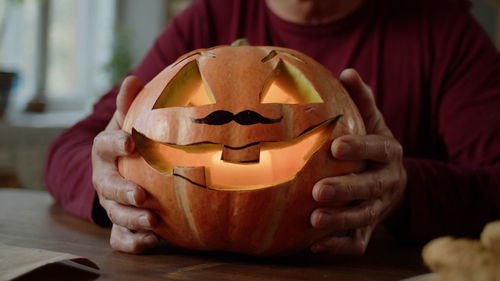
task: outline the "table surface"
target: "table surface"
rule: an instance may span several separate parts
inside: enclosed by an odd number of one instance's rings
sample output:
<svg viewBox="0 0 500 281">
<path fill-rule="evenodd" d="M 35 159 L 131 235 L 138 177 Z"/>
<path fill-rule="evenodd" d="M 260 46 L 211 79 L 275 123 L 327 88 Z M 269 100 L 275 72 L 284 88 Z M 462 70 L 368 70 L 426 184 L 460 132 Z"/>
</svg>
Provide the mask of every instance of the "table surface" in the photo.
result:
<svg viewBox="0 0 500 281">
<path fill-rule="evenodd" d="M 102 228 L 68 214 L 44 191 L 6 189 L 0 188 L 0 243 L 16 246 L 35 248 L 71 253 L 90 259 L 100 267 L 99 276 L 94 276 L 89 280 L 266 280 L 385 280 L 399 280 L 428 272 L 421 259 L 421 245 L 411 245 L 399 243 L 391 239 L 383 229 L 377 229 L 364 256 L 356 257 L 317 255 L 306 253 L 291 257 L 278 259 L 260 258 L 217 252 L 199 252 L 182 249 L 163 243 L 151 252 L 139 255 L 133 255 L 113 251 L 108 245 L 110 229 Z"/>
</svg>

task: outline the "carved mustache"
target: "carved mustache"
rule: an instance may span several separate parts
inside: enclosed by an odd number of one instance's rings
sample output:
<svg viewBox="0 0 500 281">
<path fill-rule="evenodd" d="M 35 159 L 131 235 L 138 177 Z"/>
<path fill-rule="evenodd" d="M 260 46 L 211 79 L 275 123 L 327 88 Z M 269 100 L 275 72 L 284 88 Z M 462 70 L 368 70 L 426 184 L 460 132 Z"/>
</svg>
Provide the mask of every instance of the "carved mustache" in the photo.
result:
<svg viewBox="0 0 500 281">
<path fill-rule="evenodd" d="M 236 114 L 230 113 L 232 112 L 221 110 L 213 112 L 203 118 L 198 119 L 190 117 L 190 120 L 195 123 L 213 125 L 222 125 L 234 121 L 241 125 L 250 125 L 259 123 L 266 124 L 271 124 L 279 122 L 282 120 L 283 116 L 277 119 L 273 119 L 267 118 L 254 111 L 248 110 L 242 111 Z"/>
</svg>

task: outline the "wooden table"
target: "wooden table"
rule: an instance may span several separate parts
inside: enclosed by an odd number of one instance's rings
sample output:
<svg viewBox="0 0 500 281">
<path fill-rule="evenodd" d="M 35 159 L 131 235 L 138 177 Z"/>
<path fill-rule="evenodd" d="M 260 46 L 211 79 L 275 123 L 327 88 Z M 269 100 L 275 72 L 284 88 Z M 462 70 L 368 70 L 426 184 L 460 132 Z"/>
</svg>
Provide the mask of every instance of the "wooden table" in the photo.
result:
<svg viewBox="0 0 500 281">
<path fill-rule="evenodd" d="M 305 254 L 284 259 L 271 259 L 250 257 L 227 253 L 197 252 L 177 248 L 165 243 L 147 254 L 135 255 L 120 253 L 112 250 L 108 243 L 110 229 L 99 227 L 68 214 L 45 192 L 39 191 L 4 189 L 0 188 L 0 243 L 16 246 L 29 247 L 69 253 L 85 257 L 95 262 L 100 268 L 100 275 L 89 278 L 72 278 L 72 280 L 209 280 L 347 280 L 398 280 L 428 272 L 421 260 L 420 254 L 422 245 L 408 245 L 395 242 L 381 229 L 377 230 L 365 255 L 361 257 L 351 257 Z"/>
</svg>

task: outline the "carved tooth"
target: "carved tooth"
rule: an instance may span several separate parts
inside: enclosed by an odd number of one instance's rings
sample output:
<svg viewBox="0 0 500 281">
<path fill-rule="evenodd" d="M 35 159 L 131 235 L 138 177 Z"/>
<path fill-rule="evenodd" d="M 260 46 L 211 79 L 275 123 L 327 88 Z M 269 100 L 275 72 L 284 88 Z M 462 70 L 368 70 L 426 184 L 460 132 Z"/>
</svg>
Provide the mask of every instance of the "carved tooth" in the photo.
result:
<svg viewBox="0 0 500 281">
<path fill-rule="evenodd" d="M 203 167 L 180 167 L 176 166 L 173 170 L 173 176 L 175 177 L 174 182 L 175 180 L 176 186 L 178 181 L 186 181 L 192 184 L 203 188 L 207 188 L 206 184 L 205 173 L 205 168 Z"/>
<path fill-rule="evenodd" d="M 235 149 L 224 146 L 222 154 L 222 160 L 227 162 L 238 163 L 242 163 L 259 162 L 260 154 L 261 143 L 257 143 L 250 146 L 242 148 Z"/>
</svg>

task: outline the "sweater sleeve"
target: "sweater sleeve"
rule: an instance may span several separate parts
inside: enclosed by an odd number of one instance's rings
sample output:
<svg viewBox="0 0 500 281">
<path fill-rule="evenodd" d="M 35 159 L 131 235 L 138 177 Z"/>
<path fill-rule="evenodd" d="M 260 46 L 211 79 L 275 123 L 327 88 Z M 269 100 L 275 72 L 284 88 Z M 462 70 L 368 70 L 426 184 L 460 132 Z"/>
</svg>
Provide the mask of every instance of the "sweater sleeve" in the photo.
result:
<svg viewBox="0 0 500 281">
<path fill-rule="evenodd" d="M 408 175 L 407 192 L 403 209 L 387 221 L 388 228 L 398 236 L 412 240 L 426 240 L 442 235 L 477 236 L 487 222 L 500 218 L 500 113 L 500 55 L 484 31 L 466 9 L 462 9 L 453 14 L 454 18 L 445 18 L 441 15 L 433 15 L 434 22 L 430 21 L 432 49 L 431 53 L 432 77 L 429 84 L 435 105 L 435 118 L 439 144 L 444 160 L 432 160 L 420 158 L 405 158 L 404 163 Z"/>
<path fill-rule="evenodd" d="M 47 154 L 44 172 L 44 178 L 46 187 L 56 200 L 68 212 L 87 220 L 91 220 L 97 223 L 106 224 L 105 218 L 99 215 L 92 217 L 93 208 L 96 197 L 92 182 L 91 151 L 94 137 L 105 128 L 111 117 L 115 109 L 115 98 L 119 88 L 114 88 L 109 92 L 95 105 L 93 113 L 86 118 L 67 130 L 52 143 Z"/>
<path fill-rule="evenodd" d="M 109 223 L 105 214 L 98 203 L 92 181 L 91 153 L 93 140 L 98 133 L 105 129 L 116 108 L 116 97 L 119 90 L 118 86 L 112 89 L 98 101 L 94 107 L 93 111 L 89 116 L 67 130 L 52 143 L 49 149 L 44 169 L 44 180 L 47 189 L 66 211 L 82 218 L 101 224 Z M 138 66 L 129 74 L 137 76 L 143 83 L 147 83 L 159 72 L 181 55 L 206 43 L 198 40 L 203 36 L 207 37 L 202 17 L 207 15 L 202 13 L 204 2 L 198 1 L 182 13 L 171 22 L 155 41 L 153 45 Z"/>
</svg>

